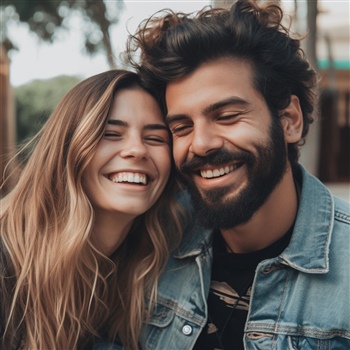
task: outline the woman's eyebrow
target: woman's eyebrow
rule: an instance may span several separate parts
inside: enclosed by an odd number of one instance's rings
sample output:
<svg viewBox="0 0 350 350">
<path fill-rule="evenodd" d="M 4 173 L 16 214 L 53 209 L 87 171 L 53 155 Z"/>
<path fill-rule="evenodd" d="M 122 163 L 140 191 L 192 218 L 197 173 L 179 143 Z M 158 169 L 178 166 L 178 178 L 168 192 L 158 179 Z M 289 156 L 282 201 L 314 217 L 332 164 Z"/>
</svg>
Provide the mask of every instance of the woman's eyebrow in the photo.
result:
<svg viewBox="0 0 350 350">
<path fill-rule="evenodd" d="M 143 129 L 148 130 L 164 130 L 168 131 L 168 127 L 164 124 L 160 123 L 154 123 L 150 124 L 146 124 L 143 128 Z M 129 127 L 129 123 L 126 123 L 128 122 L 117 119 L 109 119 L 107 122 L 107 124 L 125 127 Z"/>
<path fill-rule="evenodd" d="M 149 124 L 145 125 L 144 129 L 149 130 L 164 130 L 169 131 L 168 127 L 164 124 L 161 124 L 156 123 L 152 124 Z"/>
<path fill-rule="evenodd" d="M 110 119 L 107 121 L 107 125 L 108 124 L 119 126 L 127 127 L 130 125 L 126 122 L 121 120 L 115 119 Z"/>
</svg>

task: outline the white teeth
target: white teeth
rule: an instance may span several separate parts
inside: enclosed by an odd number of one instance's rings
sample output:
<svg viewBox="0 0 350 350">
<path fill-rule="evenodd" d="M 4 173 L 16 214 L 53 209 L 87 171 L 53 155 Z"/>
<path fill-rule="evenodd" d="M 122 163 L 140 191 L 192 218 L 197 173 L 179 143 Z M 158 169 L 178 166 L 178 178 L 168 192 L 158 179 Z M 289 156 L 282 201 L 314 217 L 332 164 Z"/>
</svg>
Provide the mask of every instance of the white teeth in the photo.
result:
<svg viewBox="0 0 350 350">
<path fill-rule="evenodd" d="M 123 182 L 134 183 L 141 183 L 145 185 L 147 184 L 147 178 L 146 174 L 138 173 L 124 172 L 120 172 L 122 173 L 113 174 L 113 176 L 109 178 L 114 182 L 117 183 Z"/>
<path fill-rule="evenodd" d="M 230 172 L 231 172 L 239 166 L 237 165 L 234 166 L 232 165 L 228 166 L 215 169 L 210 170 L 201 170 L 200 173 L 203 178 L 213 178 L 221 176 L 229 173 Z"/>
<path fill-rule="evenodd" d="M 220 176 L 220 170 L 219 169 L 215 169 L 213 172 L 213 176 L 216 177 Z"/>
</svg>

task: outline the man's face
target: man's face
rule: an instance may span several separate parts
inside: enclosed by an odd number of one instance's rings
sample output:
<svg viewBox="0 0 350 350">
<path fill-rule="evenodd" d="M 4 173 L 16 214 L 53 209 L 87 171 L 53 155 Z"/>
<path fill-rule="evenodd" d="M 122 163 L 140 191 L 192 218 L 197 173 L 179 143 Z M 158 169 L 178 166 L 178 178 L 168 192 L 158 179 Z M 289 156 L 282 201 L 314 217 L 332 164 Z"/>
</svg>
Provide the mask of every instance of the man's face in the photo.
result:
<svg viewBox="0 0 350 350">
<path fill-rule="evenodd" d="M 192 196 L 194 205 L 202 223 L 207 226 L 227 229 L 248 221 L 266 200 L 285 174 L 287 155 L 283 130 L 279 122 L 273 119 L 263 98 L 253 86 L 251 69 L 248 63 L 235 59 L 220 59 L 203 65 L 189 75 L 168 84 L 166 91 L 166 100 L 168 111 L 167 121 L 173 135 L 173 150 L 175 162 Z"/>
</svg>

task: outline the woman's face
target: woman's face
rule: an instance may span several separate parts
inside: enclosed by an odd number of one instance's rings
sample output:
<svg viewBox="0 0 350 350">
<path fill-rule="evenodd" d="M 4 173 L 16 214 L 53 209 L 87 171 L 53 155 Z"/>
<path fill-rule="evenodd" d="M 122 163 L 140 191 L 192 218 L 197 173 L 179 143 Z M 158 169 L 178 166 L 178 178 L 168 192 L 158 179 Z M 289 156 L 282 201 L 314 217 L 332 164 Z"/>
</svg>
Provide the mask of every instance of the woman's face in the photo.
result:
<svg viewBox="0 0 350 350">
<path fill-rule="evenodd" d="M 95 210 L 97 220 L 105 217 L 107 221 L 114 217 L 119 220 L 124 217 L 132 219 L 148 210 L 158 199 L 165 187 L 170 173 L 171 165 L 171 153 L 169 143 L 169 132 L 164 122 L 161 111 L 156 101 L 151 95 L 140 88 L 121 89 L 117 92 L 113 100 L 103 138 L 99 144 L 96 152 L 84 173 L 84 183 L 87 194 Z"/>
</svg>

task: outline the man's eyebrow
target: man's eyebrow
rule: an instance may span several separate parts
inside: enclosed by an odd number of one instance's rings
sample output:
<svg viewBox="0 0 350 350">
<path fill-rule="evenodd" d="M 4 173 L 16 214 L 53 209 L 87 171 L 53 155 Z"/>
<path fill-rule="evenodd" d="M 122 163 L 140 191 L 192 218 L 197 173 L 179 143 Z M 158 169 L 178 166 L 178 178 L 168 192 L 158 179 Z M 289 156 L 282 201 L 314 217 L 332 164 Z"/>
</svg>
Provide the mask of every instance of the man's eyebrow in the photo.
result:
<svg viewBox="0 0 350 350">
<path fill-rule="evenodd" d="M 214 103 L 208 106 L 204 109 L 203 114 L 208 114 L 219 109 L 223 108 L 223 107 L 239 105 L 240 106 L 245 106 L 249 105 L 249 102 L 246 100 L 239 97 L 233 96 L 228 98 Z"/>
<path fill-rule="evenodd" d="M 183 114 L 176 114 L 174 115 L 167 115 L 166 118 L 166 124 L 169 125 L 174 122 L 190 118 L 187 115 Z"/>
<path fill-rule="evenodd" d="M 246 100 L 239 97 L 233 96 L 214 103 L 208 106 L 203 110 L 203 114 L 207 115 L 208 114 L 224 107 L 231 106 L 248 106 L 250 103 Z M 184 120 L 189 118 L 190 117 L 185 114 L 176 114 L 172 115 L 167 115 L 166 118 L 166 122 L 168 125 L 174 122 Z"/>
</svg>

